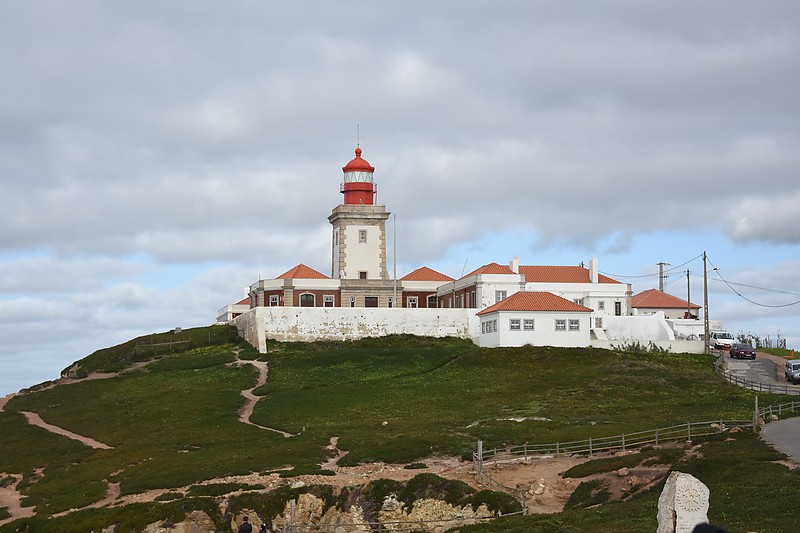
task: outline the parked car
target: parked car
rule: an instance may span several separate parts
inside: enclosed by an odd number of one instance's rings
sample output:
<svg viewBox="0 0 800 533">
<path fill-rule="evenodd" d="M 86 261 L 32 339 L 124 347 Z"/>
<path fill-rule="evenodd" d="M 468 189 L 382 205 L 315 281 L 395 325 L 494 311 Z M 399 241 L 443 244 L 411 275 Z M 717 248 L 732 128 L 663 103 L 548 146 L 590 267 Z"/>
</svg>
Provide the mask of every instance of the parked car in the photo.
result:
<svg viewBox="0 0 800 533">
<path fill-rule="evenodd" d="M 790 360 L 785 363 L 785 374 L 786 380 L 792 383 L 800 382 L 800 360 Z"/>
<path fill-rule="evenodd" d="M 709 335 L 709 343 L 714 349 L 723 350 L 728 350 L 734 344 L 735 340 L 733 336 L 729 332 L 725 331 L 712 331 Z"/>
<path fill-rule="evenodd" d="M 756 359 L 756 353 L 750 344 L 738 343 L 734 343 L 730 349 L 730 358 L 745 358 Z"/>
</svg>

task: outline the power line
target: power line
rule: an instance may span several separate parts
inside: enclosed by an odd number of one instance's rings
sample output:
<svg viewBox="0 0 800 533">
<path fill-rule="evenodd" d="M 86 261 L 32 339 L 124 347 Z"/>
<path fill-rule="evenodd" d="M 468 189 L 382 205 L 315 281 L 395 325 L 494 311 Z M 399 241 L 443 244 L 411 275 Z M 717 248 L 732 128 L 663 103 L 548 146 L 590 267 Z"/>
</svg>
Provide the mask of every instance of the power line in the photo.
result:
<svg viewBox="0 0 800 533">
<path fill-rule="evenodd" d="M 730 290 L 736 294 L 741 298 L 747 301 L 752 304 L 762 307 L 771 308 L 781 308 L 788 307 L 800 304 L 800 300 L 793 302 L 785 304 L 778 304 L 774 305 L 770 304 L 765 304 L 752 300 L 748 298 L 743 295 L 732 286 L 720 273 L 718 268 L 714 266 L 710 259 L 708 261 L 712 266 L 718 277 L 727 285 Z"/>
<path fill-rule="evenodd" d="M 637 278 L 658 277 L 660 274 L 657 272 L 651 274 L 637 275 L 631 275 L 613 274 L 600 271 L 603 275 L 614 278 Z M 702 258 L 703 254 L 702 253 L 697 256 L 681 264 L 669 269 L 665 269 L 663 273 L 668 273 L 672 271 L 676 270 L 692 262 Z"/>
</svg>

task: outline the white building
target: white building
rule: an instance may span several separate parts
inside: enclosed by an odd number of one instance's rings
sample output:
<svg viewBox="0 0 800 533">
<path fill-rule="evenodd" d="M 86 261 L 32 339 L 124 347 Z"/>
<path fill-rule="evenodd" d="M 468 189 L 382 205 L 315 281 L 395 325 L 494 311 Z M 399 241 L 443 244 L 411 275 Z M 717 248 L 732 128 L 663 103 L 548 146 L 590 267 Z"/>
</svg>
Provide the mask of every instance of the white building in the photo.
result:
<svg viewBox="0 0 800 533">
<path fill-rule="evenodd" d="M 600 274 L 597 259 L 592 259 L 588 266 L 548 266 L 520 265 L 516 257 L 507 265 L 488 263 L 457 280 L 423 266 L 397 280 L 390 279 L 387 268 L 385 223 L 390 214 L 383 205 L 375 205 L 377 186 L 374 180 L 374 167 L 362 157 L 362 150 L 357 147 L 354 158 L 344 166 L 340 189 L 344 202 L 333 209 L 328 219 L 331 225 L 331 272 L 328 276 L 301 263 L 274 279 L 261 279 L 251 285 L 247 299 L 218 310 L 218 322 L 234 320 L 245 338 L 261 349 L 267 337 L 284 340 L 310 340 L 328 338 L 353 338 L 400 333 L 423 335 L 455 335 L 471 339 L 483 346 L 514 346 L 527 344 L 565 346 L 581 346 L 614 341 L 617 334 L 629 339 L 646 339 L 654 330 L 662 341 L 671 342 L 676 338 L 663 318 L 647 321 L 648 327 L 635 334 L 641 321 L 632 321 L 631 287 Z"/>
</svg>

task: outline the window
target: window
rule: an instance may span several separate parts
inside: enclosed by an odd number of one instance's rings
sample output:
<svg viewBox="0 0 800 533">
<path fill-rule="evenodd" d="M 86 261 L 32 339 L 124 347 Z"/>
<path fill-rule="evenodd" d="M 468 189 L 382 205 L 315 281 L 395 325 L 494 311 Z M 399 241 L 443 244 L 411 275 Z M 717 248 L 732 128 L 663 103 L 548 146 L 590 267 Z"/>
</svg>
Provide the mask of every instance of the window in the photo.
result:
<svg viewBox="0 0 800 533">
<path fill-rule="evenodd" d="M 300 295 L 300 307 L 314 307 L 315 303 L 315 298 L 313 294 L 304 293 Z"/>
<path fill-rule="evenodd" d="M 513 331 L 520 331 L 521 329 L 521 323 L 520 319 L 510 319 L 510 330 Z"/>
<path fill-rule="evenodd" d="M 393 297 L 388 297 L 387 303 L 389 308 L 392 308 L 393 306 Z"/>
<path fill-rule="evenodd" d="M 359 279 L 364 280 L 368 279 L 367 278 L 367 271 L 359 271 Z"/>
<path fill-rule="evenodd" d="M 573 302 L 580 305 L 583 305 L 583 299 L 581 298 L 576 298 L 572 300 L 574 301 Z"/>
<path fill-rule="evenodd" d="M 378 307 L 378 297 L 376 296 L 365 296 L 365 307 Z"/>
<path fill-rule="evenodd" d="M 427 307 L 430 308 L 436 308 L 437 306 L 437 301 L 436 296 L 432 295 L 427 298 Z"/>
<path fill-rule="evenodd" d="M 350 307 L 355 307 L 356 305 L 356 298 L 353 296 L 351 296 L 350 299 Z"/>
<path fill-rule="evenodd" d="M 486 333 L 486 330 L 487 322 L 482 322 L 481 325 L 482 330 L 481 333 L 484 334 Z"/>
<path fill-rule="evenodd" d="M 367 241 L 367 230 L 363 229 L 359 231 L 359 242 L 362 243 L 366 243 Z"/>
<path fill-rule="evenodd" d="M 416 297 L 408 297 L 407 300 L 407 307 L 410 308 L 417 308 L 418 306 L 418 298 Z"/>
<path fill-rule="evenodd" d="M 471 294 L 472 294 L 471 301 L 472 305 L 470 306 L 473 308 L 477 307 L 476 298 L 476 294 L 474 290 Z"/>
<path fill-rule="evenodd" d="M 622 313 L 621 302 L 617 301 L 618 302 L 614 302 L 614 310 L 615 316 L 621 316 Z"/>
<path fill-rule="evenodd" d="M 602 329 L 603 327 L 603 321 L 602 317 L 595 317 L 594 321 L 595 323 L 595 328 L 598 329 Z"/>
<path fill-rule="evenodd" d="M 455 300 L 455 304 L 456 308 L 462 307 L 461 306 L 461 299 L 460 295 L 456 295 Z"/>
<path fill-rule="evenodd" d="M 524 319 L 523 322 L 523 329 L 526 331 L 533 331 L 534 329 L 534 319 Z"/>
<path fill-rule="evenodd" d="M 492 323 L 492 331 L 495 332 L 497 331 L 497 320 L 493 320 Z"/>
<path fill-rule="evenodd" d="M 580 323 L 578 319 L 570 319 L 569 322 L 569 331 L 579 331 L 580 329 Z"/>
<path fill-rule="evenodd" d="M 605 310 L 605 301 L 598 301 L 598 310 L 603 311 L 601 310 Z"/>
<path fill-rule="evenodd" d="M 278 306 L 279 304 L 279 299 L 278 295 L 270 295 L 269 304 L 271 306 Z"/>
<path fill-rule="evenodd" d="M 495 291 L 495 303 L 499 302 L 503 300 L 507 297 L 507 291 Z"/>
<path fill-rule="evenodd" d="M 556 319 L 555 322 L 555 330 L 558 331 L 566 331 L 566 320 L 562 319 Z"/>
<path fill-rule="evenodd" d="M 334 305 L 334 296 L 332 295 L 325 295 L 324 298 L 324 307 L 333 307 Z"/>
</svg>

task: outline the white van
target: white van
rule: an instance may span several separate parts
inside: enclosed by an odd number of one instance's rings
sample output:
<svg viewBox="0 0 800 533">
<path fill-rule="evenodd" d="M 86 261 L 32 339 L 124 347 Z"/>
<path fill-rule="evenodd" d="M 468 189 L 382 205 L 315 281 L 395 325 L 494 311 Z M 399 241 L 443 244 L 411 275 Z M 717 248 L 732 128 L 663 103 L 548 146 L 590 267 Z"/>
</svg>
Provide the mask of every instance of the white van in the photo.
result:
<svg viewBox="0 0 800 533">
<path fill-rule="evenodd" d="M 736 339 L 727 331 L 712 331 L 709 335 L 709 345 L 715 349 L 722 350 L 729 350 Z"/>
</svg>

